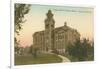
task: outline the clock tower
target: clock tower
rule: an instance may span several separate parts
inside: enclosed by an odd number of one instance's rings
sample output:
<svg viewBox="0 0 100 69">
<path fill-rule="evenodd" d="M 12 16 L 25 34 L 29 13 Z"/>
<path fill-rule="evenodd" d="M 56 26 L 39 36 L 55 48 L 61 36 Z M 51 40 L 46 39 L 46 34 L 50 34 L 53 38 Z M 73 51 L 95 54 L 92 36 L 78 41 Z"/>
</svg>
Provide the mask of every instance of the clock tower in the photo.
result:
<svg viewBox="0 0 100 69">
<path fill-rule="evenodd" d="M 52 14 L 51 10 L 48 10 L 48 13 L 46 14 L 47 18 L 45 20 L 45 46 L 48 51 L 52 51 L 52 50 L 54 46 L 53 47 L 54 43 L 54 34 L 55 22 L 53 18 L 53 14 Z"/>
</svg>

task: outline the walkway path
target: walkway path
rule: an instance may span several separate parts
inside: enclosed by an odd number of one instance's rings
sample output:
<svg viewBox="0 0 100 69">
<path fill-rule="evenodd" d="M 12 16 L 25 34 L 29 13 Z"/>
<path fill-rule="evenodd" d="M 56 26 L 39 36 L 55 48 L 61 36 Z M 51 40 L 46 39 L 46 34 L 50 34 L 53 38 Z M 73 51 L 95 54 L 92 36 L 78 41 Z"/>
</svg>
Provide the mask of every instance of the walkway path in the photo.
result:
<svg viewBox="0 0 100 69">
<path fill-rule="evenodd" d="M 66 57 L 61 55 L 57 55 L 61 58 L 62 58 L 63 61 L 61 62 L 72 62 Z M 50 52 L 49 52 L 49 54 L 55 54 Z"/>
<path fill-rule="evenodd" d="M 61 55 L 57 55 L 61 58 L 62 58 L 63 61 L 61 62 L 71 62 L 68 58 Z"/>
</svg>

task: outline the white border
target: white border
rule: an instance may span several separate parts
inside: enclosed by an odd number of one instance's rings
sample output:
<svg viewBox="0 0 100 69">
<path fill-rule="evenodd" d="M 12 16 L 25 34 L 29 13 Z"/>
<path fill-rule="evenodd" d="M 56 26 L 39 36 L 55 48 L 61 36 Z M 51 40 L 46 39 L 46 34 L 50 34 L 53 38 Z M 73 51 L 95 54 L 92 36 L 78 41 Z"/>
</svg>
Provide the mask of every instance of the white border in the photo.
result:
<svg viewBox="0 0 100 69">
<path fill-rule="evenodd" d="M 78 65 L 83 66 L 85 65 L 86 66 L 89 64 L 93 65 L 97 62 L 83 62 L 79 63 L 81 62 L 67 63 L 60 63 L 54 64 L 56 63 L 52 64 L 44 64 L 32 65 L 28 65 L 14 66 L 14 54 L 13 56 L 14 52 L 14 37 L 13 39 L 14 35 L 14 11 L 13 13 L 14 9 L 14 3 L 19 3 L 32 4 L 48 5 L 62 6 L 68 6 L 81 7 L 85 7 L 94 8 L 94 12 L 95 10 L 94 6 L 95 7 L 94 5 L 87 5 L 83 4 L 81 5 L 76 3 L 74 4 L 69 4 L 71 3 L 68 4 L 60 2 L 59 3 L 53 2 L 44 2 L 38 1 L 40 0 L 33 2 L 35 1 L 30 0 L 32 1 L 28 0 L 30 1 L 26 0 L 28 1 L 24 0 L 23 1 L 19 0 L 12 0 L 11 3 L 11 53 L 10 51 L 11 55 L 11 61 L 10 65 L 12 69 L 17 69 L 15 68 L 19 69 L 23 69 L 21 68 L 28 69 L 34 69 L 32 68 L 36 69 L 40 69 L 41 68 L 46 69 L 50 69 L 54 67 L 55 68 L 61 69 L 59 68 L 63 67 L 62 68 L 64 67 L 69 69 L 70 68 L 74 68 L 76 66 L 77 68 Z M 59 67 L 56 67 L 57 66 Z"/>
<path fill-rule="evenodd" d="M 10 65 L 10 67 L 13 68 L 14 66 L 14 2 L 12 0 L 10 5 L 11 17 L 10 16 L 11 23 L 10 28 L 11 32 L 10 30 L 10 37 L 11 39 L 10 44 L 11 42 L 10 47 L 10 57 L 11 55 L 10 62 L 11 60 Z"/>
</svg>

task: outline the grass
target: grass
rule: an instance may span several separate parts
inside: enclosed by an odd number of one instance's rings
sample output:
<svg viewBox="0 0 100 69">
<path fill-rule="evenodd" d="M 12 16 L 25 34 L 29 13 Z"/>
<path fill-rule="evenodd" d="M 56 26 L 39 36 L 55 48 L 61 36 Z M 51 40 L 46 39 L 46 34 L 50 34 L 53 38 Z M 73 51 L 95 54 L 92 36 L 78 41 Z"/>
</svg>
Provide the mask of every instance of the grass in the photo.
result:
<svg viewBox="0 0 100 69">
<path fill-rule="evenodd" d="M 23 65 L 36 64 L 40 64 L 53 63 L 57 63 L 62 62 L 62 59 L 56 55 L 52 54 L 40 54 L 39 56 L 35 58 L 32 56 L 15 56 L 15 65 Z"/>
</svg>

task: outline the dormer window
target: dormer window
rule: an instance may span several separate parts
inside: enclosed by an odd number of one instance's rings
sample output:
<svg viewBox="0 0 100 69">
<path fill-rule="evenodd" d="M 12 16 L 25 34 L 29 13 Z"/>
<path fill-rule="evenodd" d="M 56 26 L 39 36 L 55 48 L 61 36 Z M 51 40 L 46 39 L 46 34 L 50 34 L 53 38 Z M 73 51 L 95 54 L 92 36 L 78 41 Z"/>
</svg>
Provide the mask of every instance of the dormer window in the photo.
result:
<svg viewBox="0 0 100 69">
<path fill-rule="evenodd" d="M 64 26 L 67 26 L 67 22 L 64 22 Z"/>
</svg>

